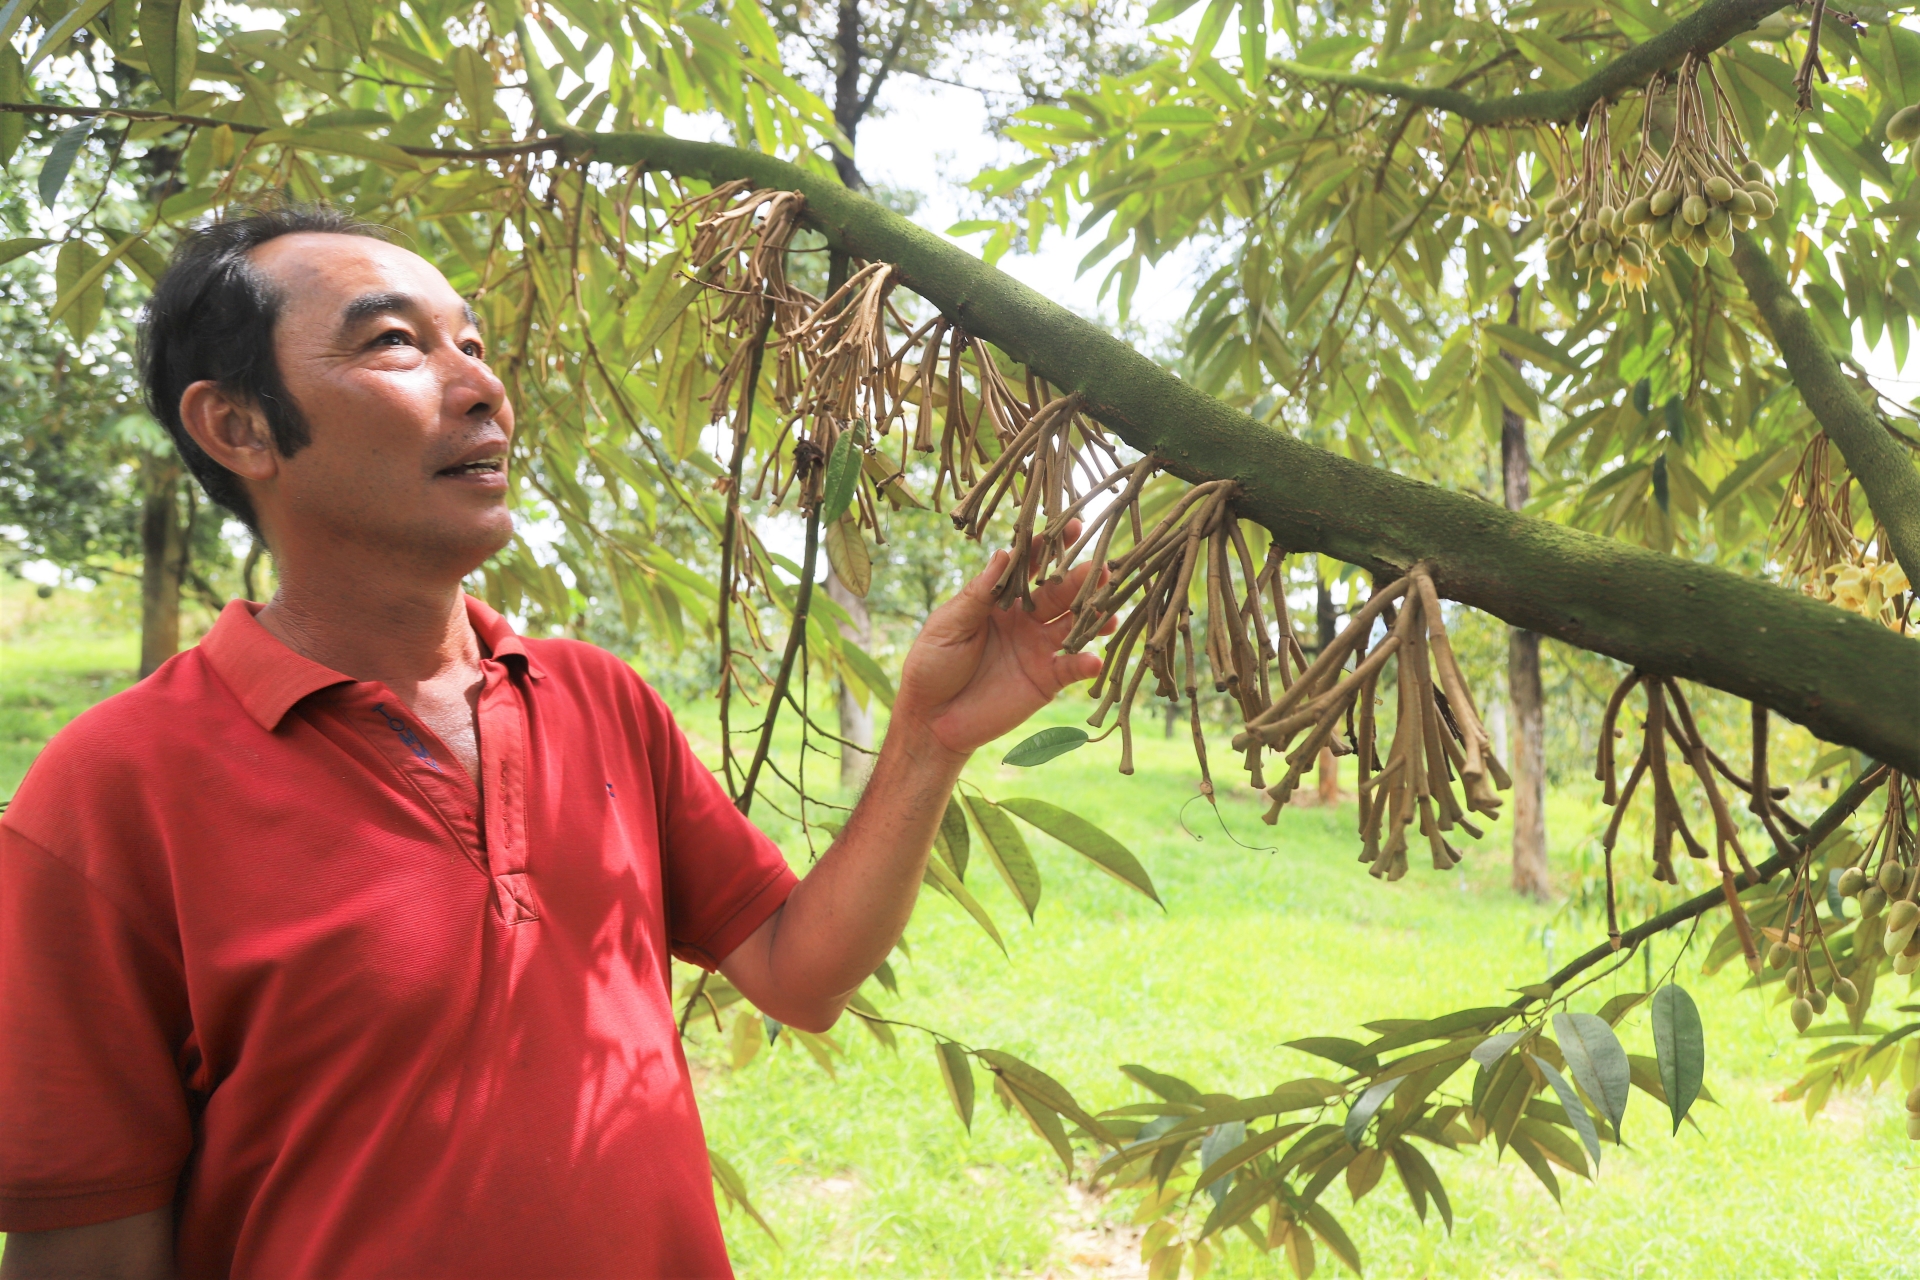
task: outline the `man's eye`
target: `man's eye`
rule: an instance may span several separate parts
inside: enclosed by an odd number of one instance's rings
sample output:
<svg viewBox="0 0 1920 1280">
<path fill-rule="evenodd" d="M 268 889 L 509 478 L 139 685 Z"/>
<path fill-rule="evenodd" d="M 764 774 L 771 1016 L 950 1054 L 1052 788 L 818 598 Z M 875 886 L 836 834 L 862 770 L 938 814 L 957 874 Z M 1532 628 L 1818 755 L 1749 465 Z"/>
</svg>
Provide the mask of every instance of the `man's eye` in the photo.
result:
<svg viewBox="0 0 1920 1280">
<path fill-rule="evenodd" d="M 461 345 L 462 352 L 475 360 L 484 358 L 484 350 L 480 343 L 474 342 L 468 342 Z"/>
<path fill-rule="evenodd" d="M 390 330 L 380 335 L 375 340 L 374 346 L 389 346 L 408 345 L 410 341 L 410 335 L 403 331 L 397 330 Z"/>
</svg>

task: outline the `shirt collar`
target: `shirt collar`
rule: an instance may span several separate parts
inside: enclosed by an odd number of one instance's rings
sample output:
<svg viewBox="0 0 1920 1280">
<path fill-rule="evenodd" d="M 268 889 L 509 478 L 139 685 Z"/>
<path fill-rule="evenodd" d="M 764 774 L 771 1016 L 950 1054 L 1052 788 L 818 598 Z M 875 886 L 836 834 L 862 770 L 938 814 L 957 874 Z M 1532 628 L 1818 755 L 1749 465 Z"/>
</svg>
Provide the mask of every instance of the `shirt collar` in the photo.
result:
<svg viewBox="0 0 1920 1280">
<path fill-rule="evenodd" d="M 476 598 L 466 595 L 464 601 L 470 625 L 490 658 L 499 661 L 513 659 L 526 674 L 536 679 L 545 679 L 545 674 L 526 647 L 523 639 L 514 632 L 504 617 Z"/>
<path fill-rule="evenodd" d="M 253 720 L 271 733 L 294 705 L 313 693 L 354 679 L 297 654 L 256 621 L 261 604 L 237 599 L 226 604 L 214 626 L 200 644 L 201 651 Z M 522 641 L 502 616 L 470 595 L 463 598 L 471 627 L 491 658 L 504 661 L 510 659 L 533 678 L 545 678 Z"/>
</svg>

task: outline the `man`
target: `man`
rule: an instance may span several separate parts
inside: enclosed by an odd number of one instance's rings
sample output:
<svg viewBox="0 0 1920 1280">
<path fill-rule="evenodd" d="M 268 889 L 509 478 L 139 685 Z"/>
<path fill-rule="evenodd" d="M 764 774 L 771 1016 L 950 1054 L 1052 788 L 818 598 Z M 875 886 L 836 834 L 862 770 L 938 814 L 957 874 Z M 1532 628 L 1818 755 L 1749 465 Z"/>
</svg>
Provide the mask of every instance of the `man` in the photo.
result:
<svg viewBox="0 0 1920 1280">
<path fill-rule="evenodd" d="M 1041 590 L 1038 612 L 993 609 L 986 592 L 1005 556 L 932 616 L 908 657 L 875 774 L 841 836 L 804 878 L 736 811 L 653 693 L 613 656 L 574 641 L 522 639 L 460 584 L 511 537 L 506 468 L 515 421 L 471 310 L 430 264 L 326 210 L 286 209 L 212 226 L 184 244 L 144 317 L 142 367 L 151 406 L 208 492 L 261 533 L 281 581 L 269 604 L 231 603 L 202 644 L 73 722 L 46 747 L 0 826 L 0 1228 L 10 1232 L 0 1277 L 629 1277 L 727 1274 L 700 1126 L 672 1016 L 668 953 L 722 973 L 768 1016 L 824 1031 L 905 928 L 946 799 L 970 751 L 1012 729 L 1099 661 L 1058 652 L 1077 576 Z"/>
</svg>

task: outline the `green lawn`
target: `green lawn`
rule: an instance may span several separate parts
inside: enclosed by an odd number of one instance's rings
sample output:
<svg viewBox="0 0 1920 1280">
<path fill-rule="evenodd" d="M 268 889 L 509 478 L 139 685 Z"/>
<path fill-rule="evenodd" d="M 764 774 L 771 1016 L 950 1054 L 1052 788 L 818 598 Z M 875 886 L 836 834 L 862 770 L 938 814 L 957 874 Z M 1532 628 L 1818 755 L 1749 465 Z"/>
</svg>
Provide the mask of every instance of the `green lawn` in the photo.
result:
<svg viewBox="0 0 1920 1280">
<path fill-rule="evenodd" d="M 1184 744 L 1146 734 L 1132 780 L 1113 774 L 1111 743 L 1026 771 L 1002 767 L 990 750 L 968 776 L 991 796 L 1040 795 L 1089 816 L 1130 845 L 1154 876 L 1168 909 L 1164 912 L 1041 836 L 1031 837 L 1046 883 L 1032 927 L 986 869 L 968 879 L 1003 926 L 1009 960 L 949 901 L 925 898 L 909 933 L 912 961 L 896 961 L 902 995 L 881 998 L 887 1014 L 1032 1060 L 1100 1107 L 1144 1098 L 1116 1065 L 1137 1061 L 1208 1088 L 1252 1093 L 1326 1066 L 1280 1045 L 1305 1034 L 1355 1034 L 1360 1022 L 1484 1004 L 1548 971 L 1547 930 L 1562 962 L 1597 932 L 1515 899 L 1506 891 L 1502 832 L 1496 828 L 1453 874 L 1417 868 L 1397 886 L 1374 883 L 1354 861 L 1351 808 L 1289 812 L 1267 829 L 1254 802 L 1234 795 L 1220 805 L 1236 846 L 1200 802 L 1191 805 L 1193 766 Z M 1812 1123 L 1774 1095 L 1797 1074 L 1805 1045 L 1729 971 L 1704 979 L 1671 936 L 1655 952 L 1699 998 L 1707 1025 L 1708 1085 L 1722 1105 L 1695 1109 L 1701 1127 L 1670 1138 L 1652 1100 L 1637 1094 L 1625 1124 L 1631 1151 L 1608 1150 L 1597 1184 L 1570 1179 L 1563 1211 L 1514 1159 L 1497 1164 L 1488 1151 L 1434 1158 L 1457 1209 L 1455 1233 L 1417 1222 L 1392 1176 L 1356 1209 L 1338 1186 L 1326 1194 L 1376 1276 L 1887 1276 L 1920 1274 L 1910 1232 L 1920 1180 L 1895 1091 L 1841 1098 Z M 983 1089 L 970 1136 L 951 1113 L 926 1036 L 904 1031 L 896 1054 L 849 1022 L 834 1034 L 844 1049 L 832 1079 L 788 1037 L 737 1073 L 711 1022 L 698 1023 L 690 1049 L 712 1145 L 736 1164 L 781 1240 L 777 1247 L 737 1211 L 722 1215 L 743 1277 L 1141 1275 L 1129 1196 L 1063 1184 L 1057 1158 Z M 0 646 L 0 794 L 9 793 L 41 740 L 68 717 L 131 678 L 132 641 L 65 636 Z M 1554 795 L 1550 820 L 1564 843 L 1583 839 L 1593 816 L 1580 793 Z M 1238 1244 L 1214 1275 L 1281 1275 L 1285 1265 Z M 1583 995 L 1576 1007 L 1594 1008 L 1615 990 L 1639 989 L 1639 963 Z M 1630 1051 L 1652 1052 L 1643 1015 L 1622 1025 Z M 685 715 L 696 740 L 712 741 L 704 707 Z M 1238 777 L 1215 756 L 1223 792 Z M 1912 997 L 1882 989 L 1881 1008 Z"/>
</svg>

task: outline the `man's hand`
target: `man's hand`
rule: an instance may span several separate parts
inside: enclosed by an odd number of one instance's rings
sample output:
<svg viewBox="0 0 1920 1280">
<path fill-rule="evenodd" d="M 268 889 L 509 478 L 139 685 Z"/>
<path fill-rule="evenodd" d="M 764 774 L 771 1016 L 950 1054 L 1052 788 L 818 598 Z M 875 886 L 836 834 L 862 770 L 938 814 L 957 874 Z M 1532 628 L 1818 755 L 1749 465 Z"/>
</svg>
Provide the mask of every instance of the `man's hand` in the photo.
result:
<svg viewBox="0 0 1920 1280">
<path fill-rule="evenodd" d="M 1058 648 L 1074 622 L 1067 611 L 1094 565 L 1086 564 L 1035 589 L 1031 613 L 1018 604 L 1002 609 L 990 595 L 1006 564 L 1009 552 L 996 552 L 984 572 L 933 613 L 906 658 L 892 716 L 894 726 L 923 728 L 940 748 L 962 757 L 1019 726 L 1067 686 L 1097 676 L 1103 662 L 1097 654 L 1062 654 Z"/>
</svg>

